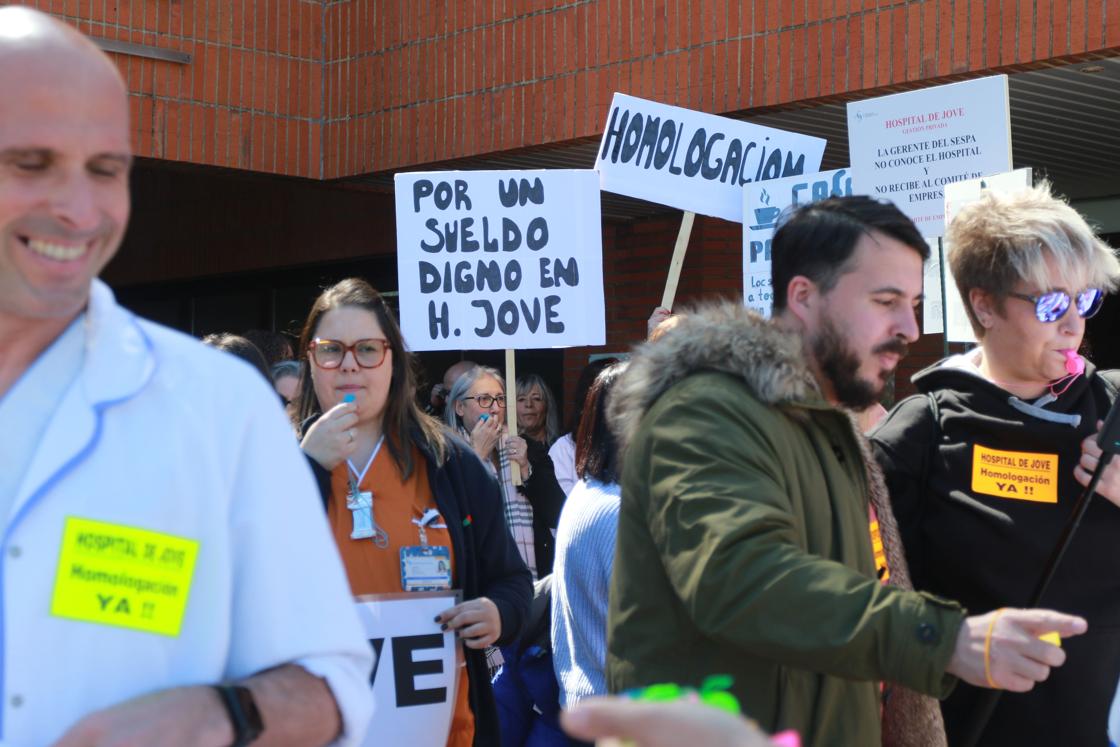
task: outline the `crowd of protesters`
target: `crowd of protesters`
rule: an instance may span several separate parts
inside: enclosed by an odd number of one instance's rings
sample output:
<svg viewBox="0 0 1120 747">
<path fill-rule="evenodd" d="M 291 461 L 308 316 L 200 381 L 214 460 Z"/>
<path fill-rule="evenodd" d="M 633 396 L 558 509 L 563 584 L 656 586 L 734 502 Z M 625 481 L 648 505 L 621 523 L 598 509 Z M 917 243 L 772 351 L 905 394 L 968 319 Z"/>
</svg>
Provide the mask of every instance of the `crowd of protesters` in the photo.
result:
<svg viewBox="0 0 1120 747">
<path fill-rule="evenodd" d="M 323 289 L 294 340 L 261 330 L 191 339 L 129 315 L 96 276 L 119 247 L 129 214 L 127 101 L 119 73 L 88 38 L 35 10 L 0 8 L 0 111 L 0 410 L 10 435 L 0 446 L 5 581 L 0 636 L 4 663 L 3 744 L 394 744 L 368 691 L 374 659 L 354 612 L 353 596 L 414 592 L 409 550 L 439 561 L 422 589 L 458 590 L 462 599 L 427 622 L 460 641 L 464 653 L 446 745 L 545 747 L 615 736 L 647 746 L 1103 744 L 1120 670 L 1120 466 L 1108 463 L 1097 436 L 1120 388 L 1120 372 L 1098 370 L 1082 354 L 1086 322 L 1120 282 L 1117 256 L 1047 184 L 1009 194 L 987 192 L 951 223 L 949 265 L 980 344 L 915 375 L 916 394 L 883 411 L 884 387 L 915 340 L 927 243 L 897 207 L 866 197 L 829 198 L 784 215 L 773 240 L 774 317 L 766 320 L 732 300 L 699 304 L 678 314 L 658 307 L 626 360 L 593 360 L 581 374 L 567 420 L 542 371 L 519 377 L 511 394 L 501 371 L 463 359 L 422 394 L 418 363 L 382 295 L 359 277 Z M 87 604 L 62 560 L 92 543 L 100 547 L 175 549 L 166 607 L 136 610 L 106 590 L 128 576 L 129 549 Z M 1038 608 L 1028 604 L 1082 493 L 1091 482 L 1097 494 Z M 730 714 L 705 706 L 712 675 Z M 644 702 L 637 695 L 658 685 L 685 696 Z"/>
</svg>

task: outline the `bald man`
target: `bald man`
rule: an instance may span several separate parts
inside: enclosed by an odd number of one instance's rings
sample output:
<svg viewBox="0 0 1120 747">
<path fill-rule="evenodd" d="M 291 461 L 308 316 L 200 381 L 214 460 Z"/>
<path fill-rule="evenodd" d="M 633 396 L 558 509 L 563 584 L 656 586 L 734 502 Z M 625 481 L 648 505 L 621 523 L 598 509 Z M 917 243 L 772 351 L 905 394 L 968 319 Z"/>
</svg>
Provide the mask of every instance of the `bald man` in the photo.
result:
<svg viewBox="0 0 1120 747">
<path fill-rule="evenodd" d="M 81 34 L 35 10 L 0 7 L 0 370 L 0 572 L 0 745 L 204 745 L 360 743 L 371 710 L 368 680 L 372 663 L 311 479 L 269 384 L 245 364 L 126 312 L 96 276 L 118 250 L 128 219 L 130 150 L 127 93 L 114 64 Z"/>
<path fill-rule="evenodd" d="M 448 367 L 443 376 L 442 383 L 434 386 L 431 391 L 429 405 L 426 412 L 440 419 L 444 416 L 444 410 L 446 406 L 446 399 L 454 383 L 462 374 L 475 368 L 478 364 L 469 360 L 460 360 Z"/>
</svg>

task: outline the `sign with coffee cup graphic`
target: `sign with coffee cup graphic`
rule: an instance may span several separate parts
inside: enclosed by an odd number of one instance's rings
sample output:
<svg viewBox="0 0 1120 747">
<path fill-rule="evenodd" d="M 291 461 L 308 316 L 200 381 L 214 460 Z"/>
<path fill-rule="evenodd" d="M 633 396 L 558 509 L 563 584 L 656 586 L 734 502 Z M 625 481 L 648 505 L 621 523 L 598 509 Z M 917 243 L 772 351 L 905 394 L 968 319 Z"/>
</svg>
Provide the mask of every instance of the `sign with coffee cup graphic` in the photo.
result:
<svg viewBox="0 0 1120 747">
<path fill-rule="evenodd" d="M 770 317 L 773 301 L 773 290 L 771 282 L 771 246 L 773 235 L 784 213 L 800 205 L 830 197 L 852 195 L 852 172 L 849 168 L 777 179 L 745 185 L 743 192 L 743 299 L 745 305 L 766 317 Z"/>
</svg>

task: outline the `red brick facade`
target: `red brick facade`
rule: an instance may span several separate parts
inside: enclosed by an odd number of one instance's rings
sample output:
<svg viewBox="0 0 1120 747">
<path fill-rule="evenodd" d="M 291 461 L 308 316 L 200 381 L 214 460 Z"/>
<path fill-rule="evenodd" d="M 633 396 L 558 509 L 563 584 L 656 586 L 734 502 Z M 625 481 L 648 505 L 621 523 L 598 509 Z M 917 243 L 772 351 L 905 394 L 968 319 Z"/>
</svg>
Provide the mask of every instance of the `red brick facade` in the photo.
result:
<svg viewBox="0 0 1120 747">
<path fill-rule="evenodd" d="M 1120 9 L 1114 0 L 909 0 L 700 0 L 689 3 L 655 0 L 476 0 L 427 4 L 386 0 L 148 0 L 96 2 L 89 0 L 32 0 L 30 4 L 68 20 L 90 35 L 190 53 L 189 65 L 117 55 L 132 93 L 136 148 L 141 156 L 323 179 L 391 170 L 450 159 L 598 136 L 614 90 L 718 114 L 767 108 L 988 70 L 1011 70 L 1120 51 Z"/>
</svg>

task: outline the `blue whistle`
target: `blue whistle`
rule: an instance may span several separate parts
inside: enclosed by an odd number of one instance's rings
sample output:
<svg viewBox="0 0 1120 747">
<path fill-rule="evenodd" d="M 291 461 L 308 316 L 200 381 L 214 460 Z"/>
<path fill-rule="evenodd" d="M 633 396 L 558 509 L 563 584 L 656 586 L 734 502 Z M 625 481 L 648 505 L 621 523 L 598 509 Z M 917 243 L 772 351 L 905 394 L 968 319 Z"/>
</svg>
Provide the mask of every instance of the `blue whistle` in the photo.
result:
<svg viewBox="0 0 1120 747">
<path fill-rule="evenodd" d="M 350 403 L 355 401 L 356 399 L 355 395 L 351 393 L 345 395 L 343 399 L 343 403 Z"/>
</svg>

